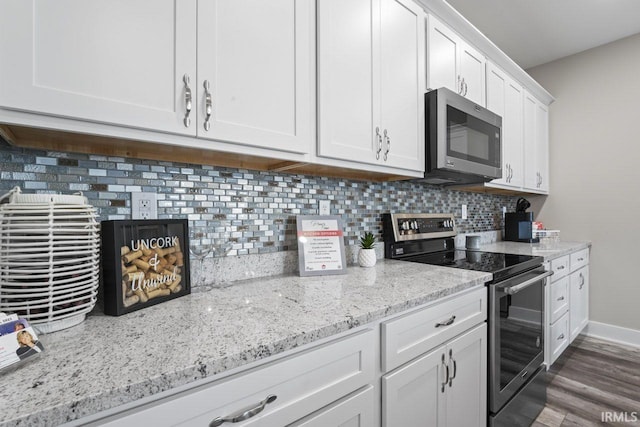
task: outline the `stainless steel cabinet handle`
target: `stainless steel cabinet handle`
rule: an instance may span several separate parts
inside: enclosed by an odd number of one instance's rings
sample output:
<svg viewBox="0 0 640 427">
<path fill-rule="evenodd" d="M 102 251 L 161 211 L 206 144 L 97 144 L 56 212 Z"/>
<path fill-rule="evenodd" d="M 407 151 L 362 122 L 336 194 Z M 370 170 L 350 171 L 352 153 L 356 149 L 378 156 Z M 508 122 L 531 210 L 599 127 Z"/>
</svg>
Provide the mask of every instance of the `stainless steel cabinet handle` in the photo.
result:
<svg viewBox="0 0 640 427">
<path fill-rule="evenodd" d="M 381 136 L 379 127 L 376 127 L 376 134 L 378 142 L 378 148 L 376 152 L 376 160 L 379 160 L 381 151 L 382 151 L 382 134 Z"/>
<path fill-rule="evenodd" d="M 463 80 L 462 80 L 460 75 L 458 75 L 457 78 L 458 88 L 457 92 L 458 94 L 462 94 L 463 92 Z"/>
<path fill-rule="evenodd" d="M 206 79 L 203 84 L 205 91 L 205 118 L 204 127 L 205 131 L 209 131 L 211 126 L 210 120 L 212 113 L 212 98 L 210 90 L 210 82 Z"/>
<path fill-rule="evenodd" d="M 561 270 L 565 269 L 565 266 L 564 265 L 560 265 L 557 269 L 557 270 Z"/>
<path fill-rule="evenodd" d="M 446 384 L 449 382 L 449 367 L 445 362 L 445 355 L 443 352 L 441 361 L 443 368 L 443 372 L 447 373 L 444 380 L 441 384 L 441 392 L 443 392 L 444 394 Z"/>
<path fill-rule="evenodd" d="M 585 259 L 581 257 L 576 260 L 580 262 L 584 260 Z"/>
<path fill-rule="evenodd" d="M 383 157 L 384 161 L 387 161 L 389 150 L 390 152 L 390 138 L 388 134 L 388 133 L 386 128 L 384 131 L 384 138 L 386 141 L 386 150 Z"/>
<path fill-rule="evenodd" d="M 445 321 L 441 322 L 435 324 L 435 328 L 446 326 L 453 324 L 456 318 L 455 314 Z"/>
<path fill-rule="evenodd" d="M 464 94 L 462 95 L 466 96 L 467 95 L 468 87 L 467 83 L 464 81 L 464 77 L 463 79 L 464 90 Z"/>
<path fill-rule="evenodd" d="M 221 425 L 226 422 L 235 423 L 241 422 L 254 416 L 260 413 L 264 409 L 267 404 L 271 403 L 277 399 L 277 395 L 268 395 L 265 399 L 258 403 L 257 405 L 242 409 L 236 413 L 225 417 L 218 417 L 214 419 L 210 422 L 209 427 L 217 427 Z"/>
<path fill-rule="evenodd" d="M 557 301 L 562 301 L 566 298 L 564 296 L 560 296 L 562 297 L 557 298 Z"/>
<path fill-rule="evenodd" d="M 453 362 L 453 372 L 449 380 L 449 387 L 452 387 L 452 382 L 455 377 L 456 377 L 457 371 L 457 363 L 452 354 L 452 349 L 450 349 L 449 352 L 449 360 Z"/>
<path fill-rule="evenodd" d="M 192 93 L 189 85 L 190 83 L 190 78 L 188 74 L 184 74 L 183 78 L 185 94 L 185 115 L 183 120 L 184 126 L 188 128 L 191 123 L 190 115 L 192 108 Z"/>
<path fill-rule="evenodd" d="M 582 273 L 580 273 L 579 276 L 581 280 L 579 287 L 580 291 L 582 289 L 585 283 L 585 279 Z"/>
<path fill-rule="evenodd" d="M 561 340 L 565 338 L 565 335 L 564 334 L 560 334 L 562 335 L 558 336 L 557 340 Z"/>
</svg>

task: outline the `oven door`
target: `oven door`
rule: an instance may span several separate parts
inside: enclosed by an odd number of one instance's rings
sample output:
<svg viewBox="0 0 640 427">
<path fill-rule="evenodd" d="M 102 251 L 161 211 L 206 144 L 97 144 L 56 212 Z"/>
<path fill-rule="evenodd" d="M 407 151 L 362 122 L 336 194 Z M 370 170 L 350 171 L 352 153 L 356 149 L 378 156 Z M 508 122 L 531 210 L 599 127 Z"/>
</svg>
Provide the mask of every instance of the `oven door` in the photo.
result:
<svg viewBox="0 0 640 427">
<path fill-rule="evenodd" d="M 490 317 L 489 342 L 489 400 L 491 413 L 496 413 L 530 378 L 542 364 L 544 359 L 543 335 L 544 321 L 544 290 L 546 279 L 553 272 L 547 272 L 541 267 L 489 286 L 490 299 L 489 303 Z"/>
</svg>

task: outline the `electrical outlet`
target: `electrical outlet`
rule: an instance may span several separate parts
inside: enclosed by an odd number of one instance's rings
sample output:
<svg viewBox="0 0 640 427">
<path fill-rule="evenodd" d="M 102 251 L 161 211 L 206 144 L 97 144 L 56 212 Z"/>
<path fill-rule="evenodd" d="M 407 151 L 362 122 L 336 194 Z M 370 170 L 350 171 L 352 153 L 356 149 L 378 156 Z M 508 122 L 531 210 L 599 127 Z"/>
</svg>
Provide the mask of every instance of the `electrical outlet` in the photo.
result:
<svg viewBox="0 0 640 427">
<path fill-rule="evenodd" d="M 465 204 L 463 204 L 462 207 L 461 219 L 466 220 L 467 218 L 467 205 Z"/>
<path fill-rule="evenodd" d="M 157 219 L 157 204 L 156 193 L 144 192 L 131 192 L 131 207 L 132 219 Z"/>
<path fill-rule="evenodd" d="M 319 215 L 330 215 L 330 201 L 328 200 L 320 200 L 319 203 Z"/>
</svg>

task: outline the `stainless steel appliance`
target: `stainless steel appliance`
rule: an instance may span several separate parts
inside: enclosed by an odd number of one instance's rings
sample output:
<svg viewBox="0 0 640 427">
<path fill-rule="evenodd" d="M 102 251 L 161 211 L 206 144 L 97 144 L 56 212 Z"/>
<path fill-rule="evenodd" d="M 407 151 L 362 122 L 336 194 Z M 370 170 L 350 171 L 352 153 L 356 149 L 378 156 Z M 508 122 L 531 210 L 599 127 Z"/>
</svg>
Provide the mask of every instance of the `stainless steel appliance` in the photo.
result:
<svg viewBox="0 0 640 427">
<path fill-rule="evenodd" d="M 440 88 L 426 93 L 425 98 L 426 122 L 426 169 L 424 182 L 444 185 L 463 184 L 483 182 L 501 177 L 501 155 L 502 151 L 501 138 L 502 118 L 496 114 L 445 88 Z"/>
<path fill-rule="evenodd" d="M 543 364 L 544 350 L 543 330 L 544 322 L 544 291 L 547 277 L 553 273 L 544 271 L 542 257 L 455 249 L 454 240 L 456 229 L 453 214 L 383 214 L 383 233 L 385 248 L 385 258 L 487 272 L 493 275 L 487 287 L 489 304 L 488 325 L 488 426 L 525 426 L 531 424 L 545 405 L 546 399 L 546 370 Z"/>
</svg>

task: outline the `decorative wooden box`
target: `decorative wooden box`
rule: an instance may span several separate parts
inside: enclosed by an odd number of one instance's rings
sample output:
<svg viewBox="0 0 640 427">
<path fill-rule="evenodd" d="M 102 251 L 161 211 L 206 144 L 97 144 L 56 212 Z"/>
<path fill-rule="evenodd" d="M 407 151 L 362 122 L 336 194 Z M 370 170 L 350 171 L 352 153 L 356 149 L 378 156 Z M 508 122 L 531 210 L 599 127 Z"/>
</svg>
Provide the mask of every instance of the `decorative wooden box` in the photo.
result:
<svg viewBox="0 0 640 427">
<path fill-rule="evenodd" d="M 104 310 L 105 314 L 118 316 L 176 298 L 190 293 L 189 247 L 188 236 L 188 220 L 118 220 L 101 222 L 102 283 L 104 292 Z"/>
</svg>

